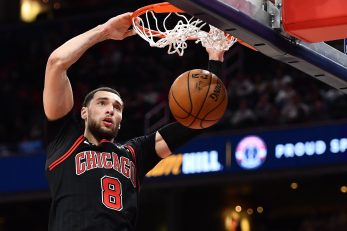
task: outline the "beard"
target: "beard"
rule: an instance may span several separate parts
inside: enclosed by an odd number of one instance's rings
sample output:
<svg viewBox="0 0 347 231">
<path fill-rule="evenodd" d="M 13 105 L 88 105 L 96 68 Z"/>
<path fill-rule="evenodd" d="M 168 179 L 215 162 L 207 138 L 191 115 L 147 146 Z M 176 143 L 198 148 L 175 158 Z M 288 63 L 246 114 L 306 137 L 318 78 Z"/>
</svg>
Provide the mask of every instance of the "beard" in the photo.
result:
<svg viewBox="0 0 347 231">
<path fill-rule="evenodd" d="M 115 126 L 111 129 L 106 129 L 100 126 L 95 120 L 91 119 L 87 125 L 90 132 L 97 140 L 100 140 L 105 139 L 110 140 L 114 139 L 117 135 L 119 130 L 119 126 Z"/>
</svg>

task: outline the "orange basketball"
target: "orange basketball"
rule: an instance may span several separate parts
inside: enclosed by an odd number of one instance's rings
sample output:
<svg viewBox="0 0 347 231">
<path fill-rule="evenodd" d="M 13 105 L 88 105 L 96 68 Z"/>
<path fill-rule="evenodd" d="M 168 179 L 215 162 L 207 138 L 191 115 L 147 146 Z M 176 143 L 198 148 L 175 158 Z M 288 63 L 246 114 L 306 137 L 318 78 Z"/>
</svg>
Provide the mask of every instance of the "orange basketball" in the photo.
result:
<svg viewBox="0 0 347 231">
<path fill-rule="evenodd" d="M 212 126 L 220 120 L 226 110 L 228 101 L 226 89 L 222 81 L 214 74 L 208 71 L 200 69 L 195 69 L 183 73 L 172 84 L 169 94 L 169 106 L 174 118 L 184 126 L 195 129 L 203 129 Z"/>
</svg>

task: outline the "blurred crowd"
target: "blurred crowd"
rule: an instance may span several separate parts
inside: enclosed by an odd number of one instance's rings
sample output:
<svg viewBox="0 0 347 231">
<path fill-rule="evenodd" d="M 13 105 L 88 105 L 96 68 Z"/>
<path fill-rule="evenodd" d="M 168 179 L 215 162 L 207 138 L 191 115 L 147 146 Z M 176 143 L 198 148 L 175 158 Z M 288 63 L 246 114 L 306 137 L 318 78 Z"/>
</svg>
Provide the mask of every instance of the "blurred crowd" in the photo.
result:
<svg viewBox="0 0 347 231">
<path fill-rule="evenodd" d="M 228 114 L 225 118 L 224 125 L 229 128 L 237 128 L 281 125 L 284 124 L 293 124 L 308 123 L 345 118 L 344 111 L 347 104 L 346 98 L 344 94 L 315 80 L 308 76 L 283 64 L 268 60 L 269 64 L 261 65 L 261 58 L 258 60 L 251 61 L 250 68 L 255 63 L 260 62 L 256 66 L 262 65 L 263 70 L 259 69 L 249 73 L 246 71 L 241 72 L 231 78 L 225 76 L 230 80 L 228 84 L 229 101 L 230 99 Z"/>
<path fill-rule="evenodd" d="M 226 114 L 215 129 L 219 130 L 274 126 L 286 124 L 296 124 L 345 118 L 344 112 L 347 105 L 347 99 L 345 95 L 294 69 L 241 46 L 236 44 L 226 55 L 222 78 L 227 88 L 229 96 L 229 105 Z M 91 16 L 43 22 L 30 25 L 19 25 L 11 27 L 0 27 L 0 81 L 0 97 L 2 109 L 0 116 L 0 156 L 8 156 L 14 153 L 23 154 L 41 151 L 45 119 L 42 106 L 42 93 L 46 61 L 53 50 L 70 38 L 107 20 L 106 16 Z M 201 46 L 191 42 L 183 57 L 167 54 L 165 49 L 153 48 L 136 35 L 121 42 L 105 41 L 90 49 L 68 72 L 74 91 L 76 113 L 78 113 L 84 96 L 89 90 L 99 86 L 110 86 L 118 89 L 125 103 L 125 109 L 119 139 L 123 140 L 144 134 L 144 114 L 162 102 L 167 102 L 167 95 L 171 84 L 178 75 L 190 69 L 207 68 L 207 54 Z"/>
</svg>

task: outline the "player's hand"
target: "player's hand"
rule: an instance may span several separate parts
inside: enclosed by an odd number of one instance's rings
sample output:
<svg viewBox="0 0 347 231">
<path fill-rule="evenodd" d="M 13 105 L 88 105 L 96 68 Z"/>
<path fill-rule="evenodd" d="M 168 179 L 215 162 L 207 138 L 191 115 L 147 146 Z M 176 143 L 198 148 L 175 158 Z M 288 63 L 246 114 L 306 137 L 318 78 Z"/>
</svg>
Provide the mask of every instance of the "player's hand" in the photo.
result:
<svg viewBox="0 0 347 231">
<path fill-rule="evenodd" d="M 224 58 L 224 55 L 225 51 L 223 50 L 218 50 L 210 47 L 206 47 L 206 50 L 208 54 L 209 58 L 209 60 L 214 60 L 223 62 Z"/>
<path fill-rule="evenodd" d="M 122 40 L 127 37 L 131 36 L 135 34 L 135 31 L 131 29 L 130 28 L 132 24 L 131 12 L 129 12 L 114 17 L 110 19 L 103 25 L 106 33 L 106 37 L 109 39 L 118 40 Z"/>
</svg>

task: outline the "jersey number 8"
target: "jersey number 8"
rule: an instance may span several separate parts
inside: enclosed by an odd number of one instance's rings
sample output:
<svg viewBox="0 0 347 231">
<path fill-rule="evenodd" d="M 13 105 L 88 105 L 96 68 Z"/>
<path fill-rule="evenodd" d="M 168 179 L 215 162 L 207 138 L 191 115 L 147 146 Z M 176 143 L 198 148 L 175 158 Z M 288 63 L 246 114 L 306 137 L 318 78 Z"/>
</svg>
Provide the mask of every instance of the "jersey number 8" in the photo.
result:
<svg viewBox="0 0 347 231">
<path fill-rule="evenodd" d="M 121 182 L 116 178 L 114 178 L 109 176 L 105 176 L 101 178 L 102 198 L 102 202 L 107 208 L 119 211 L 123 209 L 122 200 L 122 191 Z"/>
</svg>

